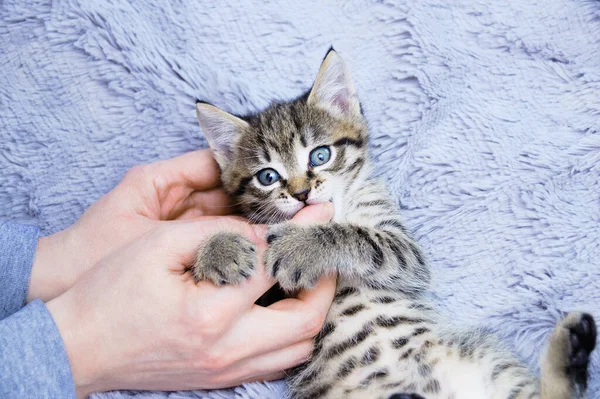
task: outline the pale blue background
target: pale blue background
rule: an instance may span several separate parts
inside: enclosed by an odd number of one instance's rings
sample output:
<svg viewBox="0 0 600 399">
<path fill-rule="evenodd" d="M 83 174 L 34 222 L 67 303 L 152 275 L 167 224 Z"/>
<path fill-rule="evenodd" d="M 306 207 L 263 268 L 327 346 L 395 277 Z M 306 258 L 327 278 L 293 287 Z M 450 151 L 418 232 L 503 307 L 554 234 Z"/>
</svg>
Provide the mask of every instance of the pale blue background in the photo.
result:
<svg viewBox="0 0 600 399">
<path fill-rule="evenodd" d="M 327 48 L 333 44 L 350 65 L 372 132 L 372 151 L 378 168 L 401 203 L 406 221 L 425 250 L 434 270 L 433 290 L 445 313 L 460 325 L 487 325 L 535 368 L 545 338 L 561 313 L 573 309 L 588 309 L 600 320 L 600 114 L 600 2 L 589 0 L 459 0 L 216 2 L 189 0 L 150 2 L 91 0 L 2 1 L 0 9 L 0 218 L 38 225 L 47 234 L 72 224 L 91 203 L 115 186 L 127 169 L 138 163 L 168 158 L 206 145 L 193 115 L 195 97 L 239 113 L 261 109 L 273 99 L 292 98 L 309 88 Z M 172 393 L 170 397 L 251 398 L 281 398 L 282 383 L 268 386 L 256 384 L 223 393 Z M 596 352 L 592 367 L 591 398 L 600 398 L 599 357 Z M 143 397 L 166 397 L 166 393 L 145 393 Z M 124 398 L 126 392 L 97 397 Z"/>
</svg>

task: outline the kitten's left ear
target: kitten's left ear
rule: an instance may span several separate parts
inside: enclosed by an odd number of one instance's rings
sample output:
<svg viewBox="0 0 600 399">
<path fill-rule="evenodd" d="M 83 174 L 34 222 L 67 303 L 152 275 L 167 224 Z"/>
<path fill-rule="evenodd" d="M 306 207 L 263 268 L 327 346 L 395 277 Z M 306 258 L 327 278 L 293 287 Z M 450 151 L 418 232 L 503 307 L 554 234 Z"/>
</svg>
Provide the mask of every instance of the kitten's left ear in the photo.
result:
<svg viewBox="0 0 600 399">
<path fill-rule="evenodd" d="M 250 127 L 248 123 L 243 120 L 216 107 L 207 103 L 196 101 L 197 118 L 201 129 L 215 155 L 215 158 L 222 169 L 232 161 L 237 140 L 242 132 Z"/>
<path fill-rule="evenodd" d="M 316 79 L 307 101 L 309 105 L 315 106 L 323 109 L 329 112 L 335 116 L 346 118 L 362 115 L 354 84 L 351 78 L 350 73 L 345 63 L 339 54 L 331 48 L 322 63 Z"/>
</svg>

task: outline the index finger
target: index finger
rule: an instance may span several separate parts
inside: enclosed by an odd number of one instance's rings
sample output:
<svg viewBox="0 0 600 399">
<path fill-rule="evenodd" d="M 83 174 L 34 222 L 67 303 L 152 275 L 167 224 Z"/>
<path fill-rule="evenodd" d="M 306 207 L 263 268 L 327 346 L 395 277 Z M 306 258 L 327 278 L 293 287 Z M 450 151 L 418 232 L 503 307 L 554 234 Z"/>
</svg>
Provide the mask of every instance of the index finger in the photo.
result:
<svg viewBox="0 0 600 399">
<path fill-rule="evenodd" d="M 290 298 L 279 301 L 269 306 L 268 309 L 279 310 L 286 310 L 299 305 L 298 302 L 302 302 L 306 308 L 323 315 L 326 315 L 333 301 L 335 295 L 337 280 L 335 275 L 326 275 L 321 278 L 313 288 L 300 290 L 296 298 Z"/>
<path fill-rule="evenodd" d="M 290 298 L 279 301 L 266 308 L 255 305 L 237 322 L 236 327 L 223 337 L 223 344 L 234 348 L 239 358 L 248 358 L 282 349 L 314 337 L 321 330 L 334 296 L 336 285 L 336 279 L 332 276 L 322 277 L 313 289 L 301 292 L 298 298 Z"/>
<path fill-rule="evenodd" d="M 158 169 L 157 173 L 168 177 L 167 181 L 174 186 L 178 186 L 182 185 L 194 190 L 207 190 L 221 185 L 220 176 L 220 169 L 212 154 L 211 149 L 203 149 L 184 154 L 174 158 L 157 162 L 154 166 Z"/>
<path fill-rule="evenodd" d="M 317 320 L 324 320 L 333 301 L 335 295 L 337 283 L 337 274 L 321 276 L 313 288 L 300 290 L 295 298 L 287 298 L 274 303 L 266 308 L 274 314 L 278 314 L 284 318 L 289 317 L 294 313 L 299 324 L 313 323 Z M 238 302 L 240 308 L 245 308 L 255 307 L 254 303 L 270 288 L 275 284 L 275 280 L 266 272 L 264 264 L 261 260 L 265 248 L 260 245 L 257 254 L 259 256 L 254 275 L 242 285 L 231 287 L 233 292 L 228 293 L 230 303 Z M 291 339 L 284 334 L 280 338 L 284 340 Z M 301 335 L 298 341 L 311 337 Z M 315 334 L 320 329 L 321 325 L 312 327 L 316 328 Z M 310 325 L 303 329 L 299 326 L 303 330 L 311 331 Z M 296 334 L 297 328 L 291 328 L 290 330 Z M 273 340 L 274 344 L 282 340 Z M 278 334 L 282 333 L 277 329 Z"/>
<path fill-rule="evenodd" d="M 334 212 L 333 204 L 328 202 L 318 204 L 310 205 L 300 210 L 290 221 L 292 223 L 304 225 L 321 222 L 329 222 L 333 216 Z M 253 225 L 254 230 L 259 237 L 265 237 L 268 230 L 268 225 Z"/>
<path fill-rule="evenodd" d="M 303 289 L 298 293 L 297 298 L 308 306 L 314 307 L 317 310 L 325 310 L 326 314 L 333 301 L 335 294 L 337 282 L 337 275 L 328 275 L 323 277 L 322 277 L 313 289 Z"/>
</svg>

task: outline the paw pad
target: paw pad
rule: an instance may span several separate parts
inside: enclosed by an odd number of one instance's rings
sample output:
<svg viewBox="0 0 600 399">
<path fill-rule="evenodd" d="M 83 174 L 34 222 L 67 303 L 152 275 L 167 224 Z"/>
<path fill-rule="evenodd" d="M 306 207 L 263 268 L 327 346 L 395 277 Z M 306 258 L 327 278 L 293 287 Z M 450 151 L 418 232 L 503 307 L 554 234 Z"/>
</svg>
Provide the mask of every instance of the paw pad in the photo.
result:
<svg viewBox="0 0 600 399">
<path fill-rule="evenodd" d="M 570 335 L 569 338 L 571 348 L 569 362 L 570 367 L 579 368 L 584 368 L 588 365 L 590 353 L 594 350 L 596 343 L 597 331 L 595 322 L 592 316 L 588 314 L 583 314 L 578 322 L 569 328 Z"/>
</svg>

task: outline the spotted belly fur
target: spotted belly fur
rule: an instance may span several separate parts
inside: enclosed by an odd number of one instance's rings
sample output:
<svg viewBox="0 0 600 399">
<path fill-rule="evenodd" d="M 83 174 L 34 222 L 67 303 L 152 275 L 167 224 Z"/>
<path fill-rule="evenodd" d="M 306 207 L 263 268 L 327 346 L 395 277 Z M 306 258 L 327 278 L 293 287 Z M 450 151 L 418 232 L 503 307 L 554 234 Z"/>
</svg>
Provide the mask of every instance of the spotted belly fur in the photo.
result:
<svg viewBox="0 0 600 399">
<path fill-rule="evenodd" d="M 537 377 L 511 353 L 491 336 L 481 331 L 460 332 L 439 323 L 437 314 L 425 297 L 413 297 L 386 290 L 366 289 L 340 286 L 322 331 L 315 339 L 315 347 L 311 361 L 295 370 L 290 381 L 290 399 L 388 399 L 399 393 L 418 395 L 427 399 L 471 399 L 582 398 L 574 389 L 565 397 L 549 392 L 541 396 L 540 383 Z M 572 314 L 570 323 L 565 320 L 556 330 L 565 329 L 565 323 L 572 325 L 582 314 Z"/>
</svg>

